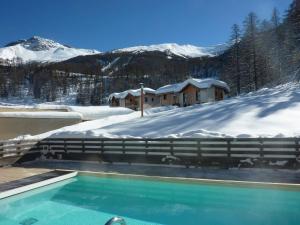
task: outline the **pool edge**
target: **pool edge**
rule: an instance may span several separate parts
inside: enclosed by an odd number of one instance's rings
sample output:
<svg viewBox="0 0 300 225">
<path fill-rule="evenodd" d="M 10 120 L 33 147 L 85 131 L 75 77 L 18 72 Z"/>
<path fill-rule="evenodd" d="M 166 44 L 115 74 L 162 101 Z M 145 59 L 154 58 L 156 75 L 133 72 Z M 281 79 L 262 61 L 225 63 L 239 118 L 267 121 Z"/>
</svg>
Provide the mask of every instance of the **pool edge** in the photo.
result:
<svg viewBox="0 0 300 225">
<path fill-rule="evenodd" d="M 69 179 L 78 175 L 78 172 L 76 171 L 69 171 L 70 173 L 51 178 L 41 181 L 15 188 L 11 189 L 6 191 L 0 192 L 0 200 L 11 196 L 19 194 L 36 189 L 42 187 L 59 182 L 65 180 Z M 67 171 L 66 169 L 65 171 Z"/>
<path fill-rule="evenodd" d="M 267 182 L 251 181 L 226 180 L 218 179 L 195 178 L 179 177 L 158 176 L 154 175 L 127 174 L 110 172 L 104 172 L 84 171 L 78 171 L 78 175 L 91 175 L 100 177 L 104 177 L 127 178 L 136 178 L 134 179 L 141 178 L 146 180 L 161 181 L 178 182 L 182 183 L 199 184 L 216 184 L 230 186 L 252 187 L 271 188 L 278 188 L 283 189 L 281 188 L 296 189 L 300 189 L 300 184 L 292 183 Z"/>
</svg>

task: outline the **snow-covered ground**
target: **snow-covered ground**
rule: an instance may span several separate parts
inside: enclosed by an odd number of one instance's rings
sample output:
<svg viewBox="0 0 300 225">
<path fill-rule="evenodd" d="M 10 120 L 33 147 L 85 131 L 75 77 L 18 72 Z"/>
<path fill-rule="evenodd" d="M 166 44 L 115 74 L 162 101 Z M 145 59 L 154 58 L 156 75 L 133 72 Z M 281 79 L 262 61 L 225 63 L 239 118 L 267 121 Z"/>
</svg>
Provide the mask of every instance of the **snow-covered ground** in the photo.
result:
<svg viewBox="0 0 300 225">
<path fill-rule="evenodd" d="M 86 122 L 60 129 L 36 136 L 37 138 L 54 137 L 150 137 L 154 138 L 163 137 L 223 137 L 227 136 L 240 137 L 256 137 L 260 136 L 269 137 L 289 137 L 300 136 L 300 83 L 288 83 L 288 84 L 268 89 L 266 88 L 256 92 L 222 101 L 222 102 L 190 106 L 185 108 L 169 107 L 163 107 L 146 110 L 144 118 L 140 118 L 140 112 L 134 112 L 123 115 L 114 115 L 106 117 L 102 119 Z"/>
<path fill-rule="evenodd" d="M 134 111 L 132 110 L 127 108 L 119 107 L 99 106 L 68 106 L 69 111 L 76 112 L 81 114 L 83 118 L 83 120 L 95 120 L 109 117 L 114 115 L 119 116 L 131 114 Z"/>
<path fill-rule="evenodd" d="M 40 104 L 21 105 L 15 104 L 4 104 L 0 102 L 0 116 L 12 116 L 10 117 L 18 116 L 22 117 L 22 116 L 30 118 L 45 116 L 49 117 L 49 118 L 62 115 L 65 117 L 71 116 L 73 112 L 73 114 L 79 114 L 83 120 L 94 120 L 108 117 L 114 115 L 125 115 L 133 112 L 133 110 L 126 108 L 120 107 L 98 106 L 82 106 L 62 105 L 58 105 L 54 103 Z M 16 112 L 5 112 L 5 109 L 15 109 Z M 63 113 L 58 111 L 63 111 Z"/>
</svg>

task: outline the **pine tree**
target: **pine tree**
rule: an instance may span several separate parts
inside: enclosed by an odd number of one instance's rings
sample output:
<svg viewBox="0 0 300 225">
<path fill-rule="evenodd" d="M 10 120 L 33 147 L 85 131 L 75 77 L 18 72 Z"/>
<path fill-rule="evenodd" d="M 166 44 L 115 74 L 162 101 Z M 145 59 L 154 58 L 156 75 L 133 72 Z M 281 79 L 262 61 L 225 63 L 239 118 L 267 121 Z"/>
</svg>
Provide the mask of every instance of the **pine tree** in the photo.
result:
<svg viewBox="0 0 300 225">
<path fill-rule="evenodd" d="M 234 54 L 234 64 L 236 69 L 235 70 L 236 84 L 237 90 L 237 94 L 238 96 L 241 92 L 241 82 L 240 63 L 240 50 L 241 32 L 239 26 L 236 24 L 234 24 L 232 28 L 232 30 L 231 43 L 233 44 Z"/>
<path fill-rule="evenodd" d="M 258 19 L 256 14 L 252 12 L 246 17 L 246 19 L 244 22 L 244 27 L 245 31 L 244 36 L 245 43 L 248 45 L 249 53 L 249 60 L 250 60 L 249 64 L 251 67 L 251 74 L 253 78 L 254 85 L 254 89 L 258 91 L 258 65 L 257 48 L 257 44 L 258 38 L 257 40 L 258 34 Z"/>
</svg>

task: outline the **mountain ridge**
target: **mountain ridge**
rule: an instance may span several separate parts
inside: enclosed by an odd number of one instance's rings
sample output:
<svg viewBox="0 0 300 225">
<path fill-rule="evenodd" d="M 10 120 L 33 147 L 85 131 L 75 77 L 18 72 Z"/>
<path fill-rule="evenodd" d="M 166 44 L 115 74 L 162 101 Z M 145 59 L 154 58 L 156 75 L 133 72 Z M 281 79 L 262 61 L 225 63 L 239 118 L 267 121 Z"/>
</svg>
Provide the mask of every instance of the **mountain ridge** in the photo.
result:
<svg viewBox="0 0 300 225">
<path fill-rule="evenodd" d="M 27 39 L 18 40 L 7 44 L 6 47 L 0 48 L 0 59 L 7 64 L 16 64 L 34 62 L 57 62 L 62 61 L 78 56 L 82 55 L 86 55 L 99 54 L 100 52 L 93 50 L 85 49 L 73 48 L 69 46 L 61 44 L 52 40 L 44 38 L 38 36 L 34 36 Z"/>
<path fill-rule="evenodd" d="M 176 43 L 168 43 L 149 45 L 135 46 L 102 52 L 95 50 L 75 48 L 70 47 L 69 45 L 61 44 L 55 41 L 37 36 L 26 39 L 22 39 L 8 43 L 4 47 L 0 48 L 0 61 L 4 61 L 8 64 L 18 63 L 41 62 L 59 62 L 71 59 L 80 56 L 99 54 L 112 54 L 127 53 L 138 54 L 146 52 L 156 52 L 154 51 L 165 53 L 169 57 L 173 57 L 175 56 L 185 58 L 214 57 L 222 53 L 228 49 L 229 45 L 225 44 L 222 44 L 211 47 L 200 47 L 189 44 L 180 45 Z"/>
</svg>

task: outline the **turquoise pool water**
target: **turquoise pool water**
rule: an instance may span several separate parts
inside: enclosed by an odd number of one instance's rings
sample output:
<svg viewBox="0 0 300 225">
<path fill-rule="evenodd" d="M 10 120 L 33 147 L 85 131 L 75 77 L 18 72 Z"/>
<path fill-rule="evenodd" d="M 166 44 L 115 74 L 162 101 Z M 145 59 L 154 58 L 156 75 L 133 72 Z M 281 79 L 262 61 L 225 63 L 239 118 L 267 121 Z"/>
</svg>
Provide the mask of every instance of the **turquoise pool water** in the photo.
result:
<svg viewBox="0 0 300 225">
<path fill-rule="evenodd" d="M 124 217 L 128 225 L 159 225 L 163 224 L 174 225 L 283 225 L 300 225 L 300 191 L 295 190 L 252 188 L 202 184 L 193 184 L 117 178 L 107 178 L 88 176 L 79 176 L 74 178 L 5 199 L 0 200 L 0 225 L 9 225 L 103 225 L 110 218 L 117 215 Z"/>
</svg>

